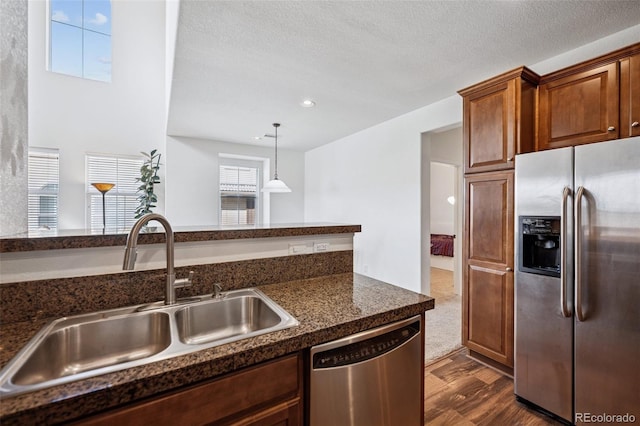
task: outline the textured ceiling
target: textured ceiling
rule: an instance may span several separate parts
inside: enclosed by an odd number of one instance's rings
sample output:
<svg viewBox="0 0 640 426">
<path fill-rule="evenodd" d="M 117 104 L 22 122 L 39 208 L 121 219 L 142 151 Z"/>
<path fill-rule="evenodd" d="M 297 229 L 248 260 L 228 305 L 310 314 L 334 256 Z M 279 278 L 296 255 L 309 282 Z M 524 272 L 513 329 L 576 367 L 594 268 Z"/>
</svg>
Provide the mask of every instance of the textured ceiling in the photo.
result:
<svg viewBox="0 0 640 426">
<path fill-rule="evenodd" d="M 518 66 L 533 64 L 640 23 L 640 1 L 530 1 L 225 1 L 181 0 L 168 128 L 168 134 L 240 143 L 272 146 L 272 140 L 253 141 L 251 137 L 272 132 L 271 122 L 281 122 L 279 144 L 282 148 L 305 150 L 327 143 L 455 94 L 457 90 Z M 299 104 L 306 97 L 318 103 L 315 108 L 302 108 Z"/>
</svg>

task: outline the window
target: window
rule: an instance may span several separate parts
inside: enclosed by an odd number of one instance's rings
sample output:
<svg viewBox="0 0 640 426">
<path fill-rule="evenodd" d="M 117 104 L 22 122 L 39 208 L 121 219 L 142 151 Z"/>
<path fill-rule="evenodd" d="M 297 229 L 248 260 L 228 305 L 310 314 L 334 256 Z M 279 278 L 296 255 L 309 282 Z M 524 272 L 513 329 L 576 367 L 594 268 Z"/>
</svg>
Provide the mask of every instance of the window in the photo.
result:
<svg viewBox="0 0 640 426">
<path fill-rule="evenodd" d="M 144 161 L 142 157 L 129 157 L 110 155 L 86 155 L 87 171 L 87 181 L 86 185 L 87 197 L 88 219 L 89 228 L 93 230 L 103 230 L 102 201 L 102 194 L 90 184 L 98 182 L 105 183 L 115 183 L 114 187 L 105 194 L 105 221 L 107 229 L 121 230 L 130 228 L 135 222 L 135 209 L 139 205 L 137 191 L 139 183 L 136 179 L 140 177 L 140 169 Z"/>
<path fill-rule="evenodd" d="M 95 80 L 111 82 L 111 0 L 49 0 L 49 71 Z"/>
<path fill-rule="evenodd" d="M 259 217 L 259 201 L 260 163 L 247 161 L 231 161 L 228 159 L 223 159 L 225 164 L 220 164 L 220 225 L 251 225 L 256 224 Z"/>
<path fill-rule="evenodd" d="M 58 224 L 58 201 L 59 179 L 59 154 L 58 149 L 30 148 L 28 155 L 28 230 L 49 229 L 56 229 Z"/>
</svg>

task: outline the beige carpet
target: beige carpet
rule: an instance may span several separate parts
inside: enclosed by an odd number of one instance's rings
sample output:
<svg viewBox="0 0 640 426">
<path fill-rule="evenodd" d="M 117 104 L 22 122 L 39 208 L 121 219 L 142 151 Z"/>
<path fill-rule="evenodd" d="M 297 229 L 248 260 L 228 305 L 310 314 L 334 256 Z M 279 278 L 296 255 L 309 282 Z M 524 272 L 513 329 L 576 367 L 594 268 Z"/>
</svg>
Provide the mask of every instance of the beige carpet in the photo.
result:
<svg viewBox="0 0 640 426">
<path fill-rule="evenodd" d="M 461 347 L 461 296 L 453 294 L 453 272 L 431 267 L 431 296 L 436 298 L 435 309 L 426 312 L 425 337 L 425 361 L 427 364 L 445 356 Z"/>
</svg>

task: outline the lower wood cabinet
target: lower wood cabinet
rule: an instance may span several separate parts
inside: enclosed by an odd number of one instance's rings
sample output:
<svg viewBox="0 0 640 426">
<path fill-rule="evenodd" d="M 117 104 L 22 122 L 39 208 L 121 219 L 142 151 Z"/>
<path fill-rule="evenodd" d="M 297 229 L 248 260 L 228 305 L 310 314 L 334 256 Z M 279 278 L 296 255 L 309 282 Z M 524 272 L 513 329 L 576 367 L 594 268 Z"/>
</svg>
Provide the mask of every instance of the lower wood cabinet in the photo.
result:
<svg viewBox="0 0 640 426">
<path fill-rule="evenodd" d="M 513 283 L 514 199 L 514 171 L 504 171 L 469 175 L 465 179 L 465 232 L 463 240 L 463 343 L 471 350 L 503 365 L 508 369 L 513 367 L 513 306 L 514 300 Z"/>
<path fill-rule="evenodd" d="M 223 425 L 295 426 L 303 424 L 303 390 L 302 355 L 297 353 L 232 373 L 226 376 L 182 389 L 80 420 L 75 424 L 90 425 L 200 425 L 213 423 Z"/>
<path fill-rule="evenodd" d="M 297 398 L 262 410 L 252 415 L 247 416 L 231 422 L 232 425 L 245 426 L 298 426 L 303 424 L 302 417 L 302 402 Z"/>
</svg>

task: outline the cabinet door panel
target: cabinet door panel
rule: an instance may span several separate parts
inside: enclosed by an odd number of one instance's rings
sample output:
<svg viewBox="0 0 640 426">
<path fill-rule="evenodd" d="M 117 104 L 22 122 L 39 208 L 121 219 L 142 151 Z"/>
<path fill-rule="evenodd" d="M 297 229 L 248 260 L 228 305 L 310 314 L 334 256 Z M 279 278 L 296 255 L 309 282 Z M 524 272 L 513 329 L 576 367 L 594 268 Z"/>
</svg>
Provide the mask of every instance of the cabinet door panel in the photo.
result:
<svg viewBox="0 0 640 426">
<path fill-rule="evenodd" d="M 298 398 L 267 409 L 243 419 L 232 422 L 231 425 L 236 426 L 302 426 L 302 404 L 299 397 Z"/>
<path fill-rule="evenodd" d="M 513 171 L 475 174 L 466 177 L 465 210 L 465 242 L 463 305 L 463 343 L 470 349 L 508 367 L 513 367 L 513 225 Z"/>
<path fill-rule="evenodd" d="M 550 130 L 552 141 L 574 136 L 578 134 L 585 134 L 596 133 L 600 131 L 603 123 L 601 118 L 606 112 L 605 106 L 601 101 L 601 94 L 606 88 L 606 80 L 600 75 L 589 77 L 579 81 L 574 81 L 567 85 L 560 86 L 549 91 L 548 96 L 552 113 Z M 566 104 L 578 104 L 579 101 L 580 110 L 576 111 L 572 108 L 567 108 Z"/>
<path fill-rule="evenodd" d="M 467 187 L 468 201 L 467 212 L 469 236 L 468 258 L 477 262 L 487 262 L 506 266 L 512 264 L 513 249 L 511 244 L 513 229 L 513 176 L 511 172 L 490 174 L 479 177 L 467 178 Z"/>
<path fill-rule="evenodd" d="M 465 97 L 465 130 L 466 134 L 465 155 L 465 172 L 489 170 L 513 167 L 510 161 L 514 154 L 515 91 L 515 81 L 509 81 L 470 96 Z"/>
<path fill-rule="evenodd" d="M 513 363 L 513 291 L 511 274 L 507 272 L 477 267 L 469 264 L 468 273 L 469 280 L 468 285 L 469 298 L 468 311 L 468 334 L 467 345 L 470 349 L 511 367 Z"/>
<path fill-rule="evenodd" d="M 640 53 L 620 61 L 620 137 L 627 137 L 640 136 Z"/>
<path fill-rule="evenodd" d="M 540 85 L 539 90 L 539 124 L 538 149 L 548 149 L 615 139 L 619 138 L 618 125 L 618 75 L 617 62 L 572 75 Z"/>
</svg>

